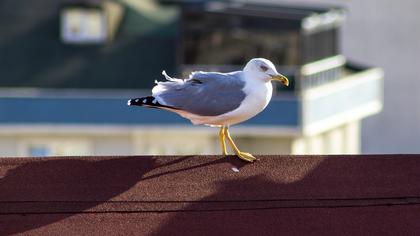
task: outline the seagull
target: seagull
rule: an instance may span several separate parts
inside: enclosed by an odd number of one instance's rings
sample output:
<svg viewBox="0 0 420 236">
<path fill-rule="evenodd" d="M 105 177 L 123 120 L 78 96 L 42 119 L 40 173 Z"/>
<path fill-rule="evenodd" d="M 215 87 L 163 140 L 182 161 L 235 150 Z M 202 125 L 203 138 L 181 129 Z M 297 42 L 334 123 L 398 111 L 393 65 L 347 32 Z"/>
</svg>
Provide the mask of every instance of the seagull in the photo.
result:
<svg viewBox="0 0 420 236">
<path fill-rule="evenodd" d="M 236 156 L 245 161 L 250 162 L 257 160 L 252 154 L 240 151 L 234 142 L 229 132 L 229 127 L 247 120 L 253 117 L 262 111 L 268 104 L 271 99 L 273 88 L 271 82 L 273 80 L 279 81 L 286 86 L 290 85 L 288 79 L 283 75 L 278 73 L 273 63 L 267 59 L 261 58 L 253 58 L 245 66 L 242 71 L 236 71 L 228 73 L 210 72 L 196 71 L 191 73 L 188 79 L 179 79 L 168 76 L 165 71 L 161 72 L 167 81 L 163 82 L 156 82 L 156 86 L 152 88 L 152 96 L 141 97 L 128 100 L 128 106 L 143 106 L 153 108 L 157 108 L 173 112 L 189 120 L 195 125 L 206 125 L 220 128 L 219 135 L 219 139 L 223 155 L 227 155 L 226 142 L 226 138 Z"/>
</svg>

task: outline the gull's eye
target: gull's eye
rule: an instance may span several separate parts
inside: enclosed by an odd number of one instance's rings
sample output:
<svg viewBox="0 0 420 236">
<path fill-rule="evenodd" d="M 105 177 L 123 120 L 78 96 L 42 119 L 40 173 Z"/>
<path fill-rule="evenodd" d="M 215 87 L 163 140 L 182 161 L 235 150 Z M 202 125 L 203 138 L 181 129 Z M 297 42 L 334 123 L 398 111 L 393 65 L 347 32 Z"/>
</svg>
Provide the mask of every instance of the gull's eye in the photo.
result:
<svg viewBox="0 0 420 236">
<path fill-rule="evenodd" d="M 266 72 L 268 69 L 268 67 L 263 65 L 261 65 L 260 68 L 263 72 Z"/>
</svg>

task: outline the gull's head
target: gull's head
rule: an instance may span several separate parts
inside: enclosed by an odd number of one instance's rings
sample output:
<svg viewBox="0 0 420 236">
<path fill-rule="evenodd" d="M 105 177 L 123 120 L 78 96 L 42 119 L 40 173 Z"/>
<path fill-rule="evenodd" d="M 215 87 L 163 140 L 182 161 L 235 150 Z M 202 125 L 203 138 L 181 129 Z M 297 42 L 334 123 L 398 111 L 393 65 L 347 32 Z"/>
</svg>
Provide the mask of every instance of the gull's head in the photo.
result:
<svg viewBox="0 0 420 236">
<path fill-rule="evenodd" d="M 265 82 L 270 82 L 271 80 L 275 80 L 279 81 L 285 85 L 285 86 L 289 86 L 289 82 L 287 78 L 279 73 L 277 71 L 273 63 L 270 61 L 266 59 L 262 58 L 254 58 L 249 61 L 246 65 L 243 70 L 247 77 L 259 80 Z"/>
</svg>

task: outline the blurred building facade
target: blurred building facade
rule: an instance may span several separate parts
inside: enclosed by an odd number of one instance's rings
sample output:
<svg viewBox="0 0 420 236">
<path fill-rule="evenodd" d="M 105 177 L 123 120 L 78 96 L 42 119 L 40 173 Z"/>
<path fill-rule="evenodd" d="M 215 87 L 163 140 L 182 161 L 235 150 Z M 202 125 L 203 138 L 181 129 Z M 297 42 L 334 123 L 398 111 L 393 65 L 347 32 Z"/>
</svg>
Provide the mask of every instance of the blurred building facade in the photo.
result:
<svg viewBox="0 0 420 236">
<path fill-rule="evenodd" d="M 8 156 L 170 154 L 220 154 L 216 130 L 205 127 L 193 127 L 184 119 L 165 111 L 125 107 L 126 99 L 148 94 L 153 82 L 163 69 L 183 77 L 193 70 L 231 71 L 240 69 L 251 57 L 265 57 L 275 62 L 279 71 L 290 79 L 292 85 L 287 88 L 277 87 L 270 105 L 258 116 L 243 124 L 232 128 L 239 146 L 255 154 L 360 153 L 361 120 L 382 110 L 383 71 L 378 68 L 368 68 L 348 61 L 340 53 L 338 31 L 346 14 L 339 8 L 296 7 L 268 4 L 165 1 L 161 4 L 154 1 L 140 1 L 122 0 L 118 1 L 45 2 L 44 13 L 28 14 L 30 6 L 20 1 L 5 1 L 4 6 L 17 8 L 12 26 L 3 19 L 0 29 L 9 36 L 1 36 L 0 53 L 8 56 L 0 58 L 0 73 L 8 78 L 0 82 L 0 149 L 1 155 Z"/>
</svg>

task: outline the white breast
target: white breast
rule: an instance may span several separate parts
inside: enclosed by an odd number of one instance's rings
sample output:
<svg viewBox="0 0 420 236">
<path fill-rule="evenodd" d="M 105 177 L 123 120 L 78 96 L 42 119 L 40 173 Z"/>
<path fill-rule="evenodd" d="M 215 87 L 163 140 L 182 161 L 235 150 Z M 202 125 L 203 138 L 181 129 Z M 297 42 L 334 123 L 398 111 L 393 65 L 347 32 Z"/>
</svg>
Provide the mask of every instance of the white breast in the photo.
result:
<svg viewBox="0 0 420 236">
<path fill-rule="evenodd" d="M 271 82 L 265 83 L 260 83 L 259 81 L 256 83 L 248 83 L 244 90 L 247 95 L 244 100 L 238 108 L 228 113 L 223 115 L 224 121 L 222 125 L 231 125 L 239 123 L 249 119 L 253 117 L 262 111 L 268 104 L 271 99 L 272 95 L 272 86 Z"/>
</svg>

